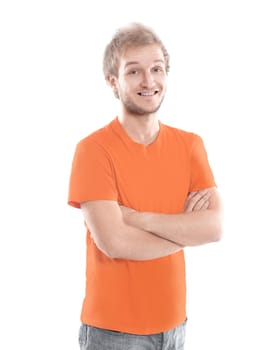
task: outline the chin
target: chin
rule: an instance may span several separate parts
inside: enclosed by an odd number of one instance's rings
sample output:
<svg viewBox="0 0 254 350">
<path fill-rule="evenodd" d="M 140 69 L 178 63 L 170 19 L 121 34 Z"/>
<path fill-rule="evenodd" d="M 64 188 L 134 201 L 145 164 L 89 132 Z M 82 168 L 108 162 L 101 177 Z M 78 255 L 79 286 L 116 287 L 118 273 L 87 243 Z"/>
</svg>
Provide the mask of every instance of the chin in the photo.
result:
<svg viewBox="0 0 254 350">
<path fill-rule="evenodd" d="M 129 113 L 134 115 L 138 115 L 142 116 L 156 113 L 159 109 L 161 105 L 162 101 L 156 106 L 149 108 L 145 108 L 134 103 L 128 101 L 124 103 L 124 106 L 126 110 Z"/>
</svg>

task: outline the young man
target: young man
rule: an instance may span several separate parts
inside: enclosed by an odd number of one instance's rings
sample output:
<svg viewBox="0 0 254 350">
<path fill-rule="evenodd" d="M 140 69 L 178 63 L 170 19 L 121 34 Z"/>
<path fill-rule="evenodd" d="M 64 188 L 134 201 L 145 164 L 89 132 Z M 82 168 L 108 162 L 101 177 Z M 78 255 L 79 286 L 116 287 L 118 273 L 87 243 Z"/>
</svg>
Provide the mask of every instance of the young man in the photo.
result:
<svg viewBox="0 0 254 350">
<path fill-rule="evenodd" d="M 134 23 L 117 31 L 113 38 L 106 48 L 104 58 L 104 74 L 115 95 L 119 100 L 120 107 L 119 116 L 106 126 L 83 139 L 78 143 L 74 157 L 70 179 L 69 204 L 82 210 L 87 231 L 86 293 L 81 314 L 80 343 L 81 350 L 125 350 L 183 349 L 186 323 L 186 299 L 184 247 L 204 244 L 219 241 L 221 234 L 221 205 L 214 179 L 201 138 L 195 134 L 164 125 L 158 120 L 157 113 L 165 95 L 167 75 L 169 68 L 169 56 L 162 42 L 152 30 L 138 23 Z"/>
</svg>

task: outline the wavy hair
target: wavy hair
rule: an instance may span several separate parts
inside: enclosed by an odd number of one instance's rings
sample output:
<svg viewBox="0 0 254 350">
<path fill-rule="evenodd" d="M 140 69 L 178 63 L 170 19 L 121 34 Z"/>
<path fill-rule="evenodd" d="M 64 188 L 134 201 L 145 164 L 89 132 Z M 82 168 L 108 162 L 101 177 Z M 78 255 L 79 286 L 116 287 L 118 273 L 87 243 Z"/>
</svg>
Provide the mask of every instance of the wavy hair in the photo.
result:
<svg viewBox="0 0 254 350">
<path fill-rule="evenodd" d="M 169 70 L 169 55 L 164 45 L 161 40 L 158 36 L 151 28 L 139 23 L 134 22 L 126 26 L 118 29 L 113 37 L 106 47 L 104 52 L 103 61 L 103 70 L 106 81 L 109 77 L 111 75 L 118 77 L 119 61 L 121 56 L 127 48 L 132 47 L 136 47 L 154 44 L 158 44 L 162 51 L 165 61 L 165 68 L 167 73 Z"/>
</svg>

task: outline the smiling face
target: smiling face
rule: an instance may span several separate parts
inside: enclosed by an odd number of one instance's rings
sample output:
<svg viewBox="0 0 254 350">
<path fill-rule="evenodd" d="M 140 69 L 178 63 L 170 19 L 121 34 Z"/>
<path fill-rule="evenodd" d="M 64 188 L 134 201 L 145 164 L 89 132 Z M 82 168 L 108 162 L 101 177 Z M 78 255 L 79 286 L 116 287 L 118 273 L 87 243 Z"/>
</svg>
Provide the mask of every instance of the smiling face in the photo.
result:
<svg viewBox="0 0 254 350">
<path fill-rule="evenodd" d="M 124 111 L 132 115 L 149 115 L 157 112 L 163 100 L 166 90 L 166 78 L 167 76 L 164 57 L 160 46 L 155 44 L 138 47 L 128 47 L 120 57 L 119 64 L 118 77 L 112 76 L 109 78 L 109 82 L 114 92 L 119 98 L 122 104 Z"/>
</svg>

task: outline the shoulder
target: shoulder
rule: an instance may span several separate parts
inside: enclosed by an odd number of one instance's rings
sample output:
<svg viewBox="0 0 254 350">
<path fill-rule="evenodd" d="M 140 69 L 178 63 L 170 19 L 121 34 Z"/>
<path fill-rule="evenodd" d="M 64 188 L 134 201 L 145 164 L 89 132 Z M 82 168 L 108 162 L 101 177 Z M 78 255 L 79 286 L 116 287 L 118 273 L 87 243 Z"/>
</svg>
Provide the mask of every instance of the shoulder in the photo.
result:
<svg viewBox="0 0 254 350">
<path fill-rule="evenodd" d="M 189 147 L 191 147 L 197 142 L 201 142 L 202 144 L 202 138 L 197 134 L 191 131 L 183 130 L 184 129 L 174 127 L 164 124 L 161 123 L 165 137 L 169 139 L 173 142 L 180 142 L 184 144 Z"/>
<path fill-rule="evenodd" d="M 91 133 L 80 140 L 78 142 L 77 147 L 83 149 L 81 148 L 94 147 L 102 147 L 102 148 L 108 144 L 112 138 L 112 127 L 111 127 L 114 121 L 113 121 L 99 129 L 96 130 Z"/>
</svg>

